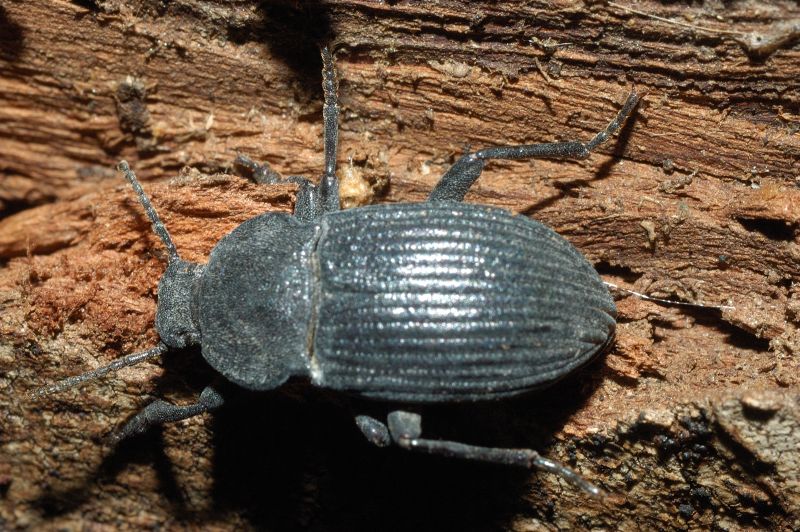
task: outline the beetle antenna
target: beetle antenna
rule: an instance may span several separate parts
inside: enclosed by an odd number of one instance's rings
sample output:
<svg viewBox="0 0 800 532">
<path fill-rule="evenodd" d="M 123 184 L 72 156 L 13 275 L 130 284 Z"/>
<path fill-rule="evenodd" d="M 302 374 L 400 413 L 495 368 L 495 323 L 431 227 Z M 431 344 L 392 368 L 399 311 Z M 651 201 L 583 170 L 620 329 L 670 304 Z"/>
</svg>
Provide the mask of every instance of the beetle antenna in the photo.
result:
<svg viewBox="0 0 800 532">
<path fill-rule="evenodd" d="M 165 353 L 168 349 L 166 345 L 160 344 L 158 346 L 142 352 L 131 354 L 116 360 L 107 365 L 85 373 L 67 378 L 52 384 L 41 387 L 33 391 L 29 395 L 29 399 L 36 399 L 48 395 L 60 392 L 117 371 L 125 367 L 132 366 L 148 360 L 156 358 Z"/>
<path fill-rule="evenodd" d="M 143 190 L 134 173 L 130 168 L 127 162 L 123 160 L 118 164 L 118 168 L 127 180 L 132 186 L 140 201 L 147 215 L 151 222 L 153 230 L 162 241 L 167 249 L 169 256 L 168 262 L 172 263 L 180 259 L 176 248 L 166 228 Z"/>
<path fill-rule="evenodd" d="M 717 305 L 702 303 L 695 303 L 673 300 L 657 298 L 638 292 L 628 289 L 620 287 L 617 285 L 609 282 L 603 281 L 605 285 L 618 291 L 627 293 L 638 297 L 642 299 L 665 304 L 701 308 L 708 308 L 720 310 L 735 310 L 735 307 L 727 305 Z"/>
<path fill-rule="evenodd" d="M 324 132 L 325 175 L 335 175 L 338 138 L 338 118 L 339 112 L 337 100 L 338 82 L 333 57 L 329 48 L 326 46 L 321 49 L 321 54 L 323 66 L 322 72 L 323 76 L 322 87 L 323 85 L 324 103 L 323 110 Z"/>
</svg>

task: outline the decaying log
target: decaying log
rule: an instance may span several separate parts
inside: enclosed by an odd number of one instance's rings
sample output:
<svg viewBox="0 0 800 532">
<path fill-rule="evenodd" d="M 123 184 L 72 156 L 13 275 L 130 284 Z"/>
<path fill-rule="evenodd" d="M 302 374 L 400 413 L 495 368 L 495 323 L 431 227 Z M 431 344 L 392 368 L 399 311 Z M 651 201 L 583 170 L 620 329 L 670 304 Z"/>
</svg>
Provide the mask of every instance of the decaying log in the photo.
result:
<svg viewBox="0 0 800 532">
<path fill-rule="evenodd" d="M 794 1 L 620 2 L 386 2 L 359 0 L 308 2 L 95 0 L 74 2 L 12 1 L 0 5 L 0 210 L 0 529 L 30 528 L 379 529 L 783 529 L 800 529 L 800 373 L 800 10 Z M 266 210 L 292 210 L 293 186 L 259 187 L 233 174 L 232 161 L 241 152 L 286 174 L 320 175 L 322 166 L 319 42 L 332 42 L 337 51 L 342 111 L 339 163 L 346 207 L 370 202 L 421 201 L 464 147 L 588 138 L 613 116 L 633 85 L 646 96 L 623 132 L 586 161 L 492 162 L 466 200 L 499 206 L 543 220 L 574 243 L 610 282 L 658 297 L 735 307 L 721 311 L 662 306 L 622 296 L 616 344 L 601 360 L 547 391 L 510 402 L 431 411 L 426 433 L 469 441 L 534 447 L 572 466 L 610 492 L 606 500 L 591 500 L 553 476 L 372 449 L 357 433 L 343 400 L 301 388 L 250 397 L 216 415 L 190 419 L 113 448 L 106 436 L 154 396 L 187 403 L 214 377 L 197 352 L 170 356 L 160 364 L 144 364 L 76 390 L 33 402 L 25 396 L 31 389 L 153 345 L 156 286 L 166 254 L 114 164 L 124 157 L 137 170 L 184 258 L 202 262 L 218 239 L 244 220 Z"/>
</svg>

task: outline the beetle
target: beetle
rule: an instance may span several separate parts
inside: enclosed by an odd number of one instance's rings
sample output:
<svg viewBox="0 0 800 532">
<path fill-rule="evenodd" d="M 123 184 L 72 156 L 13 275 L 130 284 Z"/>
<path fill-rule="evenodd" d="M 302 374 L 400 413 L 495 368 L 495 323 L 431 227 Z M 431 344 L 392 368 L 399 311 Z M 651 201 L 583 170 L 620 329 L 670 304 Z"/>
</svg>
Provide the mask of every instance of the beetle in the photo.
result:
<svg viewBox="0 0 800 532">
<path fill-rule="evenodd" d="M 217 243 L 204 266 L 181 259 L 171 237 L 126 161 L 119 164 L 168 253 L 168 265 L 159 283 L 155 326 L 161 341 L 157 347 L 121 358 L 102 368 L 35 390 L 33 396 L 47 395 L 169 352 L 199 345 L 203 357 L 224 378 L 244 389 L 257 391 L 277 389 L 291 377 L 302 377 L 315 386 L 381 401 L 410 404 L 470 402 L 501 399 L 548 386 L 589 362 L 612 342 L 616 324 L 616 306 L 598 273 L 574 246 L 543 223 L 498 208 L 464 203 L 463 198 L 489 161 L 501 159 L 558 158 L 583 159 L 615 133 L 635 109 L 640 96 L 633 89 L 614 119 L 588 142 L 573 141 L 493 147 L 463 154 L 439 180 L 426 202 L 367 206 L 341 211 L 336 166 L 338 135 L 338 85 L 332 53 L 322 48 L 324 171 L 318 185 L 302 177 L 284 177 L 240 155 L 238 162 L 252 171 L 257 182 L 298 184 L 294 213 L 266 213 L 245 221 Z M 357 414 L 355 423 L 369 441 L 378 446 L 396 445 L 409 450 L 526 467 L 555 473 L 593 496 L 603 492 L 569 468 L 528 449 L 493 448 L 422 438 L 422 416 L 403 409 L 390 412 L 385 420 Z M 157 399 L 131 418 L 115 436 L 118 441 L 162 423 L 181 420 L 219 408 L 226 400 L 216 385 L 205 387 L 196 403 L 182 407 Z"/>
</svg>

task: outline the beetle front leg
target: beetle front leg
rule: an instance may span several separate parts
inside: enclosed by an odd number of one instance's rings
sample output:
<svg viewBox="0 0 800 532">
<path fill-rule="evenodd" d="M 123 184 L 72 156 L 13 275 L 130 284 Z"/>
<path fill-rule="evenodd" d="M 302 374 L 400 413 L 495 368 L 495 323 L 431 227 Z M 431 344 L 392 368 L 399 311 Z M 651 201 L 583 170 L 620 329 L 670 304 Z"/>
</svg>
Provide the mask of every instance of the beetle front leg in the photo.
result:
<svg viewBox="0 0 800 532">
<path fill-rule="evenodd" d="M 571 469 L 557 462 L 544 457 L 530 449 L 513 449 L 485 447 L 444 440 L 433 440 L 422 438 L 421 415 L 404 411 L 393 411 L 388 416 L 388 426 L 368 416 L 358 416 L 355 421 L 370 442 L 379 446 L 387 446 L 390 440 L 400 447 L 409 450 L 464 459 L 488 462 L 527 468 L 533 468 L 555 474 L 594 497 L 602 497 L 603 491 Z"/>
<path fill-rule="evenodd" d="M 296 217 L 305 222 L 311 221 L 320 216 L 323 209 L 323 205 L 320 199 L 319 188 L 309 180 L 300 176 L 289 176 L 285 178 L 270 167 L 268 163 L 257 163 L 248 157 L 240 154 L 234 161 L 235 166 L 245 171 L 248 178 L 258 184 L 285 184 L 290 183 L 298 185 L 294 213 Z"/>
<path fill-rule="evenodd" d="M 233 162 L 234 166 L 245 172 L 239 172 L 257 184 L 278 184 L 288 182 L 277 171 L 273 170 L 269 163 L 257 163 L 245 155 L 239 154 Z"/>
<path fill-rule="evenodd" d="M 127 438 L 144 432 L 155 425 L 187 419 L 203 413 L 215 410 L 224 405 L 224 398 L 214 387 L 208 386 L 201 392 L 198 402 L 190 405 L 180 406 L 158 399 L 149 404 L 126 423 L 123 428 L 111 435 L 111 442 L 117 443 Z"/>
<path fill-rule="evenodd" d="M 573 141 L 511 146 L 501 146 L 488 148 L 462 155 L 444 175 L 428 197 L 428 201 L 463 201 L 468 190 L 480 175 L 487 161 L 494 159 L 526 159 L 543 158 L 586 159 L 594 149 L 609 139 L 621 126 L 632 112 L 639 100 L 638 94 L 633 90 L 628 96 L 622 108 L 611 122 L 589 142 Z"/>
</svg>

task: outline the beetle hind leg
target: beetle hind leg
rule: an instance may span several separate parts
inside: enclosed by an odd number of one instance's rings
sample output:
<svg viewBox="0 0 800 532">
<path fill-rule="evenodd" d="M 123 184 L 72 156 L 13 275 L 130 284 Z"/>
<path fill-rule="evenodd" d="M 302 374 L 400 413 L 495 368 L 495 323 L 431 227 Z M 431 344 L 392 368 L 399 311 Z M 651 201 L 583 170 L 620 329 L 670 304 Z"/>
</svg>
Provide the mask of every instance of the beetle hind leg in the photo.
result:
<svg viewBox="0 0 800 532">
<path fill-rule="evenodd" d="M 201 392 L 198 402 L 188 405 L 180 406 L 158 399 L 150 403 L 134 416 L 118 431 L 112 434 L 111 439 L 112 443 L 117 443 L 132 436 L 143 433 L 153 426 L 187 419 L 206 412 L 216 410 L 224 404 L 224 398 L 213 386 L 208 386 Z"/>
<path fill-rule="evenodd" d="M 602 490 L 582 477 L 573 470 L 530 449 L 514 449 L 485 447 L 444 440 L 434 440 L 422 438 L 421 415 L 404 411 L 394 411 L 389 414 L 386 425 L 375 419 L 367 416 L 356 416 L 356 423 L 370 442 L 379 446 L 386 446 L 391 442 L 406 450 L 457 458 L 495 463 L 538 470 L 556 474 L 568 482 L 593 496 L 598 497 L 603 495 Z"/>
<path fill-rule="evenodd" d="M 618 113 L 603 130 L 598 133 L 588 142 L 572 141 L 510 146 L 497 146 L 462 155 L 443 176 L 428 197 L 428 201 L 463 201 L 468 190 L 481 174 L 486 162 L 495 159 L 532 159 L 539 158 L 586 159 L 593 150 L 606 141 L 617 132 L 636 107 L 639 97 L 635 90 L 632 90 Z"/>
</svg>

